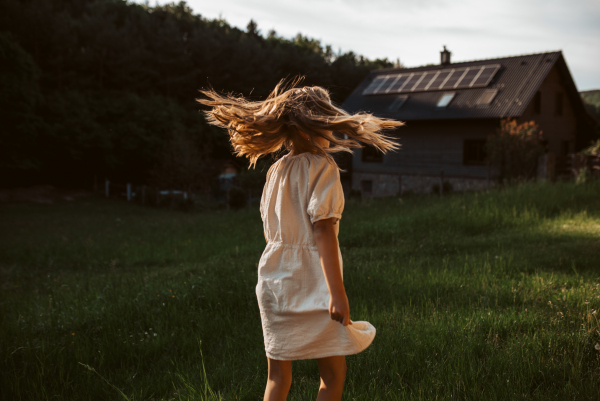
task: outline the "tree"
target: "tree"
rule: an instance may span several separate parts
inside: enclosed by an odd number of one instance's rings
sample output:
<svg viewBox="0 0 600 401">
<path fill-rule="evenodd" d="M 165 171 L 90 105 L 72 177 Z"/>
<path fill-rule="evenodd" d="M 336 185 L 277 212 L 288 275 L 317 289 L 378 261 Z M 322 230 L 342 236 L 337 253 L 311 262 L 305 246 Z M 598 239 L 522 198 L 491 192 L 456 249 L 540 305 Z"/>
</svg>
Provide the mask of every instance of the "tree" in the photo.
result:
<svg viewBox="0 0 600 401">
<path fill-rule="evenodd" d="M 544 153 L 542 130 L 540 131 L 538 125 L 533 121 L 526 122 L 519 124 L 513 119 L 503 119 L 499 128 L 495 134 L 489 136 L 486 145 L 487 158 L 489 166 L 497 171 L 500 182 L 511 181 L 517 179 L 530 179 L 536 176 L 538 157 Z"/>
<path fill-rule="evenodd" d="M 2 145 L 0 149 L 0 174 L 5 181 L 12 177 L 17 178 L 17 173 L 29 173 L 37 170 L 40 166 L 39 153 L 40 149 L 36 146 L 36 138 L 41 126 L 41 121 L 36 114 L 36 107 L 42 98 L 38 83 L 40 72 L 31 55 L 22 48 L 10 33 L 0 33 L 0 141 Z M 3 182 L 4 186 L 11 183 Z"/>
<path fill-rule="evenodd" d="M 153 183 L 161 188 L 183 190 L 191 193 L 198 190 L 207 189 L 211 176 L 211 169 L 210 146 L 206 143 L 200 143 L 185 132 L 175 131 L 170 138 L 165 147 L 160 157 L 158 165 L 153 169 L 151 175 Z"/>
</svg>

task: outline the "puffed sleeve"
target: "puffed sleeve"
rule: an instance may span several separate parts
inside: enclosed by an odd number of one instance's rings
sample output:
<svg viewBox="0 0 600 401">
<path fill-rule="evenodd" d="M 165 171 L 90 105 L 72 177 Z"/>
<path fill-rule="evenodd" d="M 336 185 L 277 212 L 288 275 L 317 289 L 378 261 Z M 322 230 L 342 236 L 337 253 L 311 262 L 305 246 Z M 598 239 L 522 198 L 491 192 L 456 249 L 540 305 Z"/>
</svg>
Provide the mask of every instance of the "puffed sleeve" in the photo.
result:
<svg viewBox="0 0 600 401">
<path fill-rule="evenodd" d="M 276 168 L 275 164 L 271 166 L 267 172 L 265 185 L 264 185 L 261 197 L 259 210 L 260 210 L 261 218 L 264 222 L 266 219 L 266 207 L 265 205 L 267 201 L 271 187 L 271 175 L 274 168 Z"/>
<path fill-rule="evenodd" d="M 339 171 L 336 165 L 321 156 L 312 158 L 309 173 L 309 186 L 308 190 L 309 198 L 307 212 L 310 218 L 311 223 L 321 220 L 331 218 L 341 219 L 344 206 L 344 196 Z"/>
</svg>

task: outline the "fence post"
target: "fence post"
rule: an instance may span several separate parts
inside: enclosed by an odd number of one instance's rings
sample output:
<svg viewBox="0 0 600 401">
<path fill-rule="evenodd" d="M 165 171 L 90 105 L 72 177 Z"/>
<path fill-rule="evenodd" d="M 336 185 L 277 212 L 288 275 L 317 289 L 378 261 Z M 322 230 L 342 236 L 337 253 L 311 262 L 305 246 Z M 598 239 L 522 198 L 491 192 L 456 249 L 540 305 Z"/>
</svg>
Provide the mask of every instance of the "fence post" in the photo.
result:
<svg viewBox="0 0 600 401">
<path fill-rule="evenodd" d="M 127 183 L 127 201 L 130 201 L 131 199 L 132 192 L 131 189 L 131 184 L 129 183 Z"/>
<path fill-rule="evenodd" d="M 105 195 L 108 199 L 110 195 L 110 182 L 107 178 L 105 181 Z"/>
<path fill-rule="evenodd" d="M 142 205 L 145 206 L 145 197 L 146 187 L 144 184 L 141 189 L 141 197 Z"/>
<path fill-rule="evenodd" d="M 440 197 L 443 198 L 443 191 L 444 193 L 443 187 L 444 179 L 443 181 L 444 175 L 443 169 L 440 174 Z"/>
<path fill-rule="evenodd" d="M 398 177 L 399 185 L 399 195 L 402 199 L 403 195 L 403 181 L 402 176 L 400 173 Z"/>
</svg>

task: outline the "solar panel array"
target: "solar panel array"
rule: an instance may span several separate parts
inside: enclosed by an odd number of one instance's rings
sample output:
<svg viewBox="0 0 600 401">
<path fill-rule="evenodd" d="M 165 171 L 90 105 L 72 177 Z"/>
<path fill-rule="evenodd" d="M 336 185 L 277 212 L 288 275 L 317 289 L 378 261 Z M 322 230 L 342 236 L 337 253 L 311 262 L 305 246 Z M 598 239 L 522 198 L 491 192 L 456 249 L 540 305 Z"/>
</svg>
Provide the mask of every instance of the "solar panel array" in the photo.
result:
<svg viewBox="0 0 600 401">
<path fill-rule="evenodd" d="M 496 73 L 501 68 L 499 64 L 476 66 L 429 71 L 409 73 L 381 75 L 375 77 L 368 87 L 363 91 L 363 95 L 376 95 L 398 93 L 427 91 L 459 89 L 481 87 L 487 86 Z"/>
</svg>

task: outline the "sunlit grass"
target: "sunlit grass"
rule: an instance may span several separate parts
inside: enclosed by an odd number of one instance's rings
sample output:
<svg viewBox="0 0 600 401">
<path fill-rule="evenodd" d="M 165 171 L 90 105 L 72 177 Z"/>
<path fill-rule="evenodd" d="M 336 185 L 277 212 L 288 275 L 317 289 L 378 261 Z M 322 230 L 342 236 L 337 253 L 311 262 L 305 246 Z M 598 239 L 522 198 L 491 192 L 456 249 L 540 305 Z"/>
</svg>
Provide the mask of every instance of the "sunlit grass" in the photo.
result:
<svg viewBox="0 0 600 401">
<path fill-rule="evenodd" d="M 598 313 L 600 306 L 600 182 L 583 185 L 565 183 L 529 185 L 477 194 L 458 194 L 442 199 L 427 197 L 357 201 L 349 199 L 341 224 L 340 241 L 344 258 L 345 280 L 354 320 L 368 320 L 378 329 L 374 344 L 361 354 L 349 357 L 345 400 L 433 400 L 437 399 L 494 400 L 597 400 L 600 393 L 600 355 Z M 254 291 L 257 263 L 264 245 L 258 210 L 186 214 L 172 211 L 141 208 L 123 203 L 92 199 L 55 205 L 8 205 L 0 208 L 0 324 L 1 352 L 0 399 L 147 400 L 260 399 L 267 379 L 260 319 Z M 315 361 L 296 362 L 290 400 L 314 400 L 319 380 Z"/>
</svg>

